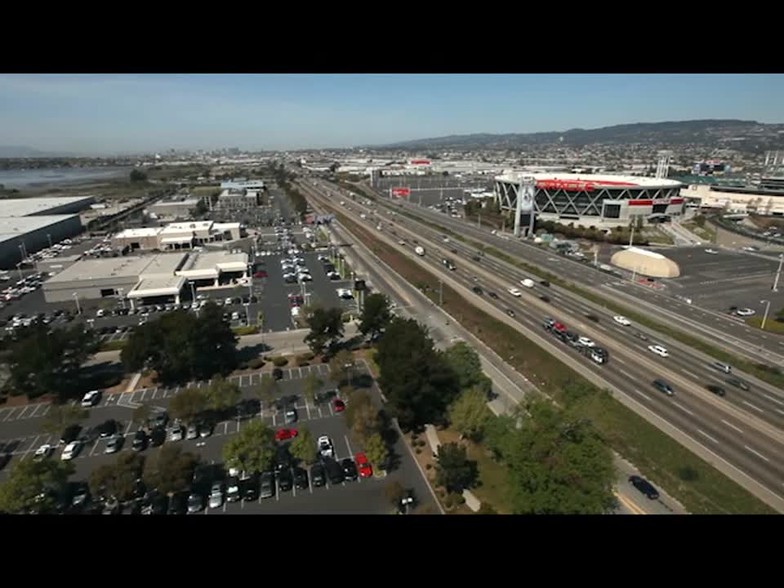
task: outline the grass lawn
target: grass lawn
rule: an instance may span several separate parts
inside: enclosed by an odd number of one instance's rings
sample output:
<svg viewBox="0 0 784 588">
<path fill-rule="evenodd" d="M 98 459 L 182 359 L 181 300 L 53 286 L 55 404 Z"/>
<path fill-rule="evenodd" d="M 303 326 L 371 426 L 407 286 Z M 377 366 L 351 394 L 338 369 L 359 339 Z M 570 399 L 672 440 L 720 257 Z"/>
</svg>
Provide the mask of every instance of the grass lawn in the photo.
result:
<svg viewBox="0 0 784 588">
<path fill-rule="evenodd" d="M 784 334 L 784 320 L 777 320 L 775 316 L 769 316 L 765 324 L 765 331 L 776 333 Z M 762 320 L 762 316 L 755 316 L 745 320 L 746 324 L 755 328 L 761 329 Z"/>
</svg>

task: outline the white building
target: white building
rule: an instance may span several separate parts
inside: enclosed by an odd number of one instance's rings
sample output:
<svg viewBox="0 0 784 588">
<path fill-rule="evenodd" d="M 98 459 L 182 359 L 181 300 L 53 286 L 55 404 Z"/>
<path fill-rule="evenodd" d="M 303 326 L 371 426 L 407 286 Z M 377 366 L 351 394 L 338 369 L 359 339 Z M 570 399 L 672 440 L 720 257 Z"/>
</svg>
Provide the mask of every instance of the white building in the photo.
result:
<svg viewBox="0 0 784 588">
<path fill-rule="evenodd" d="M 191 249 L 200 245 L 231 242 L 246 236 L 245 230 L 240 223 L 219 223 L 209 220 L 172 223 L 163 227 L 126 229 L 112 236 L 112 246 L 117 249 L 123 249 L 127 247 L 132 251 L 139 250 L 151 250 L 166 251 L 186 249 Z"/>
</svg>

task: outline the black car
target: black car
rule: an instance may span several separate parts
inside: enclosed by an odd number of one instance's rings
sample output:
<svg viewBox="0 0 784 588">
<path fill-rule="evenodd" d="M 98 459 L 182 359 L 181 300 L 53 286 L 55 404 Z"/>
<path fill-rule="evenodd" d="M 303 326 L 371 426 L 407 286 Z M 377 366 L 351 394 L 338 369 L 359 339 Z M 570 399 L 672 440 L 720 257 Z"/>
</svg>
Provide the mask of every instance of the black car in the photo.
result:
<svg viewBox="0 0 784 588">
<path fill-rule="evenodd" d="M 150 424 L 153 428 L 158 427 L 164 427 L 168 424 L 169 418 L 167 411 L 163 411 L 155 414 L 150 420 Z"/>
<path fill-rule="evenodd" d="M 141 514 L 146 515 L 165 515 L 168 510 L 168 498 L 166 495 L 156 492 L 149 497 L 143 505 Z"/>
<path fill-rule="evenodd" d="M 344 476 L 346 480 L 355 481 L 358 479 L 358 473 L 357 468 L 354 461 L 350 458 L 346 458 L 341 461 L 341 467 L 342 467 Z"/>
<path fill-rule="evenodd" d="M 327 459 L 324 463 L 328 480 L 331 485 L 337 485 L 343 483 L 345 479 L 345 473 L 341 464 L 331 459 Z"/>
<path fill-rule="evenodd" d="M 274 368 L 272 372 L 272 375 L 273 379 L 277 381 L 282 379 L 283 377 L 283 371 L 279 368 Z"/>
<path fill-rule="evenodd" d="M 166 432 L 165 428 L 161 426 L 157 426 L 151 431 L 150 436 L 150 445 L 153 447 L 159 447 L 165 442 L 166 438 Z"/>
<path fill-rule="evenodd" d="M 732 385 L 745 391 L 749 391 L 750 388 L 746 382 L 738 378 L 730 378 L 725 381 L 731 385 Z"/>
<path fill-rule="evenodd" d="M 710 384 L 706 386 L 706 389 L 712 393 L 717 395 L 721 397 L 723 397 L 726 395 L 726 391 L 723 387 L 716 385 Z"/>
<path fill-rule="evenodd" d="M 661 392 L 665 393 L 669 396 L 673 396 L 674 393 L 672 387 L 668 383 L 661 379 L 655 379 L 652 383 L 655 388 Z"/>
<path fill-rule="evenodd" d="M 291 469 L 288 468 L 277 471 L 277 477 L 279 490 L 286 492 L 291 490 L 293 486 L 293 478 L 292 474 Z"/>
<path fill-rule="evenodd" d="M 78 424 L 74 424 L 65 428 L 61 436 L 60 441 L 61 444 L 68 444 L 78 439 L 79 436 L 83 428 Z"/>
<path fill-rule="evenodd" d="M 546 303 L 550 303 L 550 298 L 546 295 L 541 295 L 540 294 L 539 299 Z"/>
<path fill-rule="evenodd" d="M 230 503 L 237 502 L 242 498 L 242 494 L 240 480 L 236 476 L 232 476 L 226 479 L 226 501 Z"/>
<path fill-rule="evenodd" d="M 258 475 L 253 475 L 245 480 L 241 481 L 242 498 L 246 501 L 253 501 L 259 499 L 259 487 L 260 483 Z"/>
<path fill-rule="evenodd" d="M 545 287 L 549 287 L 550 285 L 549 281 L 545 280 L 541 280 L 540 283 L 541 285 Z"/>
<path fill-rule="evenodd" d="M 81 510 L 85 508 L 90 501 L 90 491 L 87 483 L 81 482 L 74 485 L 73 492 L 71 495 L 71 509 Z"/>
<path fill-rule="evenodd" d="M 309 489 L 309 482 L 307 470 L 298 466 L 293 469 L 293 478 L 294 484 L 297 489 Z"/>
<path fill-rule="evenodd" d="M 167 512 L 168 515 L 185 515 L 188 511 L 188 494 L 180 492 L 173 495 L 170 499 Z"/>
<path fill-rule="evenodd" d="M 279 445 L 276 450 L 275 459 L 275 470 L 279 472 L 280 471 L 291 468 L 293 464 L 293 460 L 289 450 L 289 444 L 284 445 Z"/>
<path fill-rule="evenodd" d="M 475 287 L 472 287 L 473 292 L 479 295 L 483 295 L 484 292 L 483 292 L 482 288 L 478 286 L 473 286 Z"/>
<path fill-rule="evenodd" d="M 488 296 L 493 299 L 498 299 L 498 295 L 494 292 L 488 292 Z"/>
<path fill-rule="evenodd" d="M 198 492 L 191 492 L 187 499 L 187 514 L 194 514 L 202 511 L 205 507 L 205 500 L 204 495 Z"/>
<path fill-rule="evenodd" d="M 311 467 L 310 474 L 311 482 L 313 487 L 323 487 L 326 483 L 326 472 L 324 466 L 321 464 L 316 464 Z"/>
<path fill-rule="evenodd" d="M 10 461 L 12 457 L 12 454 L 8 453 L 3 453 L 5 454 L 0 454 L 0 470 L 1 472 Z"/>
<path fill-rule="evenodd" d="M 260 477 L 260 495 L 262 499 L 266 499 L 274 497 L 276 492 L 275 483 L 275 474 L 271 471 L 264 471 Z"/>
<path fill-rule="evenodd" d="M 657 500 L 659 497 L 659 493 L 653 485 L 642 477 L 635 475 L 629 476 L 629 482 L 639 491 L 651 500 Z"/>
<path fill-rule="evenodd" d="M 132 443 L 132 449 L 135 451 L 142 451 L 147 448 L 148 440 L 147 434 L 143 430 L 139 429 L 134 435 Z"/>
<path fill-rule="evenodd" d="M 147 494 L 147 487 L 141 479 L 137 479 L 134 484 L 132 492 L 132 499 L 143 499 Z"/>
</svg>

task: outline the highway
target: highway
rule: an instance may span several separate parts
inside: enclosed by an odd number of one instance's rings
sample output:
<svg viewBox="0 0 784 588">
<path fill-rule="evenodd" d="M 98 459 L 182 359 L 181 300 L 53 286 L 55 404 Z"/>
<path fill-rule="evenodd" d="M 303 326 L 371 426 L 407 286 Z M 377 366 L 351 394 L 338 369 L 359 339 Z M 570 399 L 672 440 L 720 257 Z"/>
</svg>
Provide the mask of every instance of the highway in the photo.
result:
<svg viewBox="0 0 784 588">
<path fill-rule="evenodd" d="M 470 259 L 464 245 L 452 242 L 443 244 L 436 232 L 398 216 L 385 218 L 378 236 L 422 264 L 481 308 L 497 318 L 515 326 L 543 348 L 584 374 L 591 374 L 619 392 L 636 410 L 778 510 L 784 510 L 781 488 L 784 477 L 784 454 L 782 430 L 774 424 L 781 415 L 775 411 L 777 396 L 758 396 L 753 407 L 715 397 L 704 389 L 702 382 L 694 383 L 691 375 L 677 372 L 703 370 L 698 361 L 672 365 L 647 351 L 647 343 L 632 339 L 630 328 L 589 321 L 556 288 L 549 288 L 552 304 L 545 303 L 519 285 L 520 271 L 507 269 L 499 262 L 485 258 L 478 265 Z M 559 319 L 610 350 L 609 365 L 599 366 L 542 331 L 543 316 Z M 664 376 L 676 390 L 674 398 L 667 397 L 651 387 L 651 380 Z M 498 294 L 498 300 L 474 294 L 470 289 L 476 285 Z M 412 253 L 414 240 L 418 240 L 429 252 L 422 260 Z M 458 267 L 456 272 L 447 271 L 441 262 L 443 256 L 453 257 Z M 505 290 L 512 285 L 525 292 L 520 300 L 512 297 Z M 362 209 L 370 220 L 364 224 L 373 231 L 379 217 L 371 218 L 369 209 Z M 353 202 L 349 205 L 358 223 L 359 206 Z M 507 307 L 516 310 L 514 319 L 504 314 Z M 409 244 L 403 247 L 397 244 L 401 237 Z M 416 225 L 415 231 L 405 227 L 408 223 Z M 440 241 L 428 241 L 432 234 Z M 761 398 L 770 403 L 762 407 Z M 389 230 L 396 230 L 397 235 L 390 235 Z M 395 229 L 389 225 L 393 217 Z"/>
<path fill-rule="evenodd" d="M 533 266 L 571 281 L 585 289 L 607 298 L 613 295 L 619 302 L 636 306 L 642 301 L 646 302 L 646 312 L 661 320 L 668 322 L 675 320 L 691 329 L 691 334 L 738 355 L 775 366 L 784 365 L 784 338 L 770 336 L 752 329 L 723 313 L 698 308 L 671 296 L 657 292 L 649 288 L 618 279 L 588 264 L 555 254 L 525 241 L 511 239 L 503 235 L 494 235 L 490 231 L 426 208 L 421 208 L 409 202 L 399 201 L 394 203 L 381 196 L 376 202 L 392 210 L 404 209 L 411 214 L 521 259 Z"/>
</svg>

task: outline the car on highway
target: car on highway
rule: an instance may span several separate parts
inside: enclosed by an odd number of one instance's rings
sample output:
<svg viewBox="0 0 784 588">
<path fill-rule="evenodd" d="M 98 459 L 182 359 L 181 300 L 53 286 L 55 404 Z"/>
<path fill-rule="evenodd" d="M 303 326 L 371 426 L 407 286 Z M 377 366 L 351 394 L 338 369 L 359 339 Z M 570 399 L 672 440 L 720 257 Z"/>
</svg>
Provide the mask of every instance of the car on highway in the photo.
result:
<svg viewBox="0 0 784 588">
<path fill-rule="evenodd" d="M 657 345 L 649 345 L 648 348 L 651 352 L 663 358 L 667 358 L 669 355 L 667 349 L 661 345 L 655 344 Z"/>
<path fill-rule="evenodd" d="M 635 475 L 631 475 L 628 480 L 637 490 L 651 500 L 657 500 L 659 497 L 659 493 L 653 485 L 642 477 Z"/>
<path fill-rule="evenodd" d="M 33 458 L 38 461 L 45 459 L 49 457 L 54 453 L 55 447 L 52 445 L 47 443 L 40 446 L 35 452 Z"/>
<path fill-rule="evenodd" d="M 81 406 L 88 408 L 97 405 L 101 398 L 101 391 L 97 390 L 93 390 L 86 393 L 83 397 L 81 401 Z"/>
<path fill-rule="evenodd" d="M 579 345 L 581 345 L 585 347 L 594 347 L 595 343 L 589 338 L 585 336 L 579 336 L 577 341 Z"/>
<path fill-rule="evenodd" d="M 749 391 L 750 389 L 749 385 L 744 381 L 738 378 L 729 378 L 725 380 L 729 384 L 745 391 Z"/>
<path fill-rule="evenodd" d="M 713 384 L 706 385 L 706 389 L 712 393 L 722 397 L 726 396 L 726 390 L 721 386 Z"/>
<path fill-rule="evenodd" d="M 713 368 L 726 374 L 730 374 L 732 371 L 732 367 L 728 364 L 717 361 L 709 363 L 709 367 Z"/>
<path fill-rule="evenodd" d="M 631 325 L 631 321 L 625 317 L 621 315 L 615 315 L 614 317 L 613 315 L 613 320 L 617 323 L 623 326 L 629 326 Z"/>
<path fill-rule="evenodd" d="M 494 292 L 488 292 L 488 296 L 493 299 L 498 299 L 498 295 Z"/>
<path fill-rule="evenodd" d="M 736 315 L 742 317 L 750 317 L 755 315 L 756 311 L 752 309 L 748 308 L 738 308 L 735 312 Z"/>
<path fill-rule="evenodd" d="M 516 316 L 514 311 L 512 309 L 508 308 L 504 310 L 505 311 L 507 315 L 513 318 Z"/>
<path fill-rule="evenodd" d="M 113 436 L 107 441 L 106 446 L 104 452 L 106 454 L 112 454 L 116 453 L 121 450 L 124 443 L 124 436 L 118 434 Z"/>
<path fill-rule="evenodd" d="M 521 297 L 522 295 L 521 291 L 515 287 L 511 287 L 507 289 L 509 293 L 510 294 L 516 297 Z"/>
<path fill-rule="evenodd" d="M 368 478 L 372 477 L 373 473 L 372 467 L 364 453 L 357 453 L 355 456 L 355 463 L 358 471 L 359 477 L 364 478 Z"/>
<path fill-rule="evenodd" d="M 710 248 L 708 248 L 704 250 L 705 253 L 712 254 L 718 254 L 718 251 L 714 249 Z"/>
<path fill-rule="evenodd" d="M 484 293 L 482 288 L 478 286 L 473 286 L 472 288 L 473 292 L 477 294 L 478 295 L 483 295 L 483 293 Z"/>
<path fill-rule="evenodd" d="M 82 448 L 81 442 L 77 441 L 72 441 L 65 446 L 62 452 L 61 457 L 61 461 L 69 461 L 74 459 L 79 453 Z"/>
<path fill-rule="evenodd" d="M 671 386 L 665 381 L 661 379 L 656 379 L 652 381 L 652 385 L 658 390 L 669 396 L 673 396 L 674 392 Z"/>
<path fill-rule="evenodd" d="M 296 429 L 288 428 L 278 429 L 275 433 L 275 441 L 286 441 L 292 439 L 297 436 L 298 433 Z"/>
</svg>

